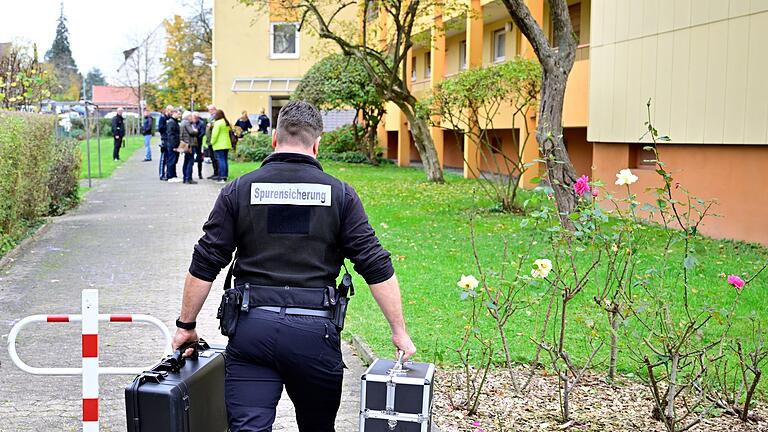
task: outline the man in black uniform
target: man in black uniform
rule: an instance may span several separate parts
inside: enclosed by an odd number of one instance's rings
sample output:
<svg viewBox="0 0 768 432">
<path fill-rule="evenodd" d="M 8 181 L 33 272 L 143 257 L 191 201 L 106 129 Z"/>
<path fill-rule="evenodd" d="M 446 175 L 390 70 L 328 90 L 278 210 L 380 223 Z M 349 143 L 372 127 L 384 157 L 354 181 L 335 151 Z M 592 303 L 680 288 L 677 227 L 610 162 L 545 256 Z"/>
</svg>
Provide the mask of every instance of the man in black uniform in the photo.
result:
<svg viewBox="0 0 768 432">
<path fill-rule="evenodd" d="M 113 155 L 113 160 L 118 162 L 120 150 L 123 144 L 123 140 L 125 135 L 125 128 L 123 116 L 123 108 L 119 107 L 117 110 L 116 115 L 112 118 L 111 123 L 111 131 L 114 138 Z"/>
<path fill-rule="evenodd" d="M 316 159 L 323 120 L 315 106 L 302 101 L 292 101 L 281 109 L 273 142 L 275 152 L 264 161 L 261 168 L 243 176 L 223 188 L 203 229 L 204 233 L 195 248 L 185 283 L 182 305 L 173 344 L 175 350 L 188 341 L 197 340 L 195 321 L 215 278 L 236 251 L 233 269 L 236 288 L 248 305 L 242 304 L 234 333 L 229 335 L 226 360 L 226 402 L 231 432 L 271 430 L 283 384 L 295 406 L 297 423 L 302 432 L 334 431 L 334 422 L 340 403 L 344 363 L 342 359 L 338 330 L 330 319 L 328 300 L 345 257 L 352 261 L 355 269 L 366 281 L 391 327 L 393 343 L 408 359 L 416 350 L 406 330 L 402 312 L 400 290 L 388 252 L 380 246 L 355 189 L 324 172 Z"/>
</svg>

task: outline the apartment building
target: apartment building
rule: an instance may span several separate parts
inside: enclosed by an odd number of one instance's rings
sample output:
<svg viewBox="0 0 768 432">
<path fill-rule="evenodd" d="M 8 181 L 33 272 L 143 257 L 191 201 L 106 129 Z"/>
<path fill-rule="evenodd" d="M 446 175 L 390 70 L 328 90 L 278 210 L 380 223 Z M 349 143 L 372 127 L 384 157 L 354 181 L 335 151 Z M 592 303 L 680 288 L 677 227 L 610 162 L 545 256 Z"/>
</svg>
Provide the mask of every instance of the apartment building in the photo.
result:
<svg viewBox="0 0 768 432">
<path fill-rule="evenodd" d="M 578 43 L 576 59 L 567 84 L 563 122 L 565 143 L 577 173 L 603 180 L 611 190 L 616 171 L 629 167 L 641 178 L 635 188 L 642 200 L 651 201 L 651 195 L 642 191 L 659 183 L 640 141 L 646 126 L 646 102 L 651 99 L 652 120 L 657 129 L 672 140 L 657 147 L 668 168 L 693 195 L 719 201 L 714 211 L 723 217 L 708 219 L 701 228 L 704 233 L 719 238 L 733 238 L 767 244 L 768 194 L 761 193 L 768 183 L 768 57 L 764 54 L 768 34 L 768 0 L 568 0 L 569 10 Z M 230 111 L 244 105 L 265 107 L 269 112 L 279 109 L 305 71 L 320 58 L 317 39 L 291 32 L 295 24 L 270 14 L 259 14 L 236 5 L 236 0 L 215 0 L 214 60 L 214 102 Z M 500 0 L 466 0 L 474 13 L 461 16 L 433 15 L 434 25 L 446 29 L 423 39 L 413 50 L 409 64 L 410 86 L 417 96 L 427 95 L 436 84 L 468 68 L 488 66 L 520 56 L 535 59 L 534 51 L 510 19 Z M 492 154 L 483 154 L 475 143 L 442 127 L 432 127 L 432 134 L 443 166 L 462 169 L 466 177 L 475 176 L 479 170 L 493 170 Z M 532 135 L 521 153 L 525 127 L 536 129 L 535 115 L 512 119 L 511 110 L 502 110 L 494 120 L 493 151 L 510 155 L 521 154 L 527 162 L 539 157 Z M 404 117 L 395 106 L 390 106 L 378 136 L 387 156 L 403 167 L 420 160 Z M 549 34 L 549 12 L 546 0 L 527 0 L 530 11 Z"/>
<path fill-rule="evenodd" d="M 277 119 L 280 108 L 286 104 L 304 74 L 322 57 L 335 50 L 335 46 L 328 42 L 320 41 L 308 31 L 300 31 L 298 19 L 289 15 L 272 4 L 265 10 L 245 6 L 237 0 L 213 0 L 213 28 L 212 88 L 214 104 L 225 112 L 230 119 L 236 119 L 243 110 L 247 111 L 254 121 L 262 108 L 273 122 Z M 329 127 L 350 122 L 355 113 L 343 112 L 329 113 L 324 117 Z M 354 21 L 356 12 L 351 8 L 342 19 Z"/>
</svg>

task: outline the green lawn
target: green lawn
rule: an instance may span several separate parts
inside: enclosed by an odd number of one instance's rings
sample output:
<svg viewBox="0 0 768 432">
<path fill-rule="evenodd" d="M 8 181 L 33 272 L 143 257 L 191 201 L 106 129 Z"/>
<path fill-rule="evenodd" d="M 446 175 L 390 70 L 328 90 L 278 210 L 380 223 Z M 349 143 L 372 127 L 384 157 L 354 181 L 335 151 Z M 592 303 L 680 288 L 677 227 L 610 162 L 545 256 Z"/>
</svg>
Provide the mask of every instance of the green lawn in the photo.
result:
<svg viewBox="0 0 768 432">
<path fill-rule="evenodd" d="M 126 138 L 125 147 L 120 150 L 121 161 L 114 161 L 112 157 L 113 147 L 113 139 L 109 137 L 103 137 L 99 140 L 92 138 L 90 141 L 90 150 L 91 178 L 106 178 L 110 176 L 115 169 L 131 156 L 140 148 L 143 148 L 143 136 L 130 136 Z M 80 142 L 80 148 L 83 159 L 81 170 L 81 179 L 88 179 L 88 146 L 85 140 Z M 101 176 L 99 176 L 99 153 L 101 160 Z"/>
<path fill-rule="evenodd" d="M 88 151 L 90 146 L 90 171 L 92 179 L 103 178 L 109 177 L 115 169 L 123 163 L 139 149 L 143 147 L 143 136 L 130 136 L 125 138 L 125 147 L 120 151 L 121 161 L 114 161 L 112 157 L 113 147 L 113 139 L 109 137 L 101 137 L 99 141 L 93 137 L 88 144 L 85 140 L 80 142 L 80 148 L 83 159 L 82 162 L 80 179 L 88 179 Z M 86 185 L 81 184 L 78 190 L 79 196 L 82 197 L 90 188 Z M 99 155 L 101 162 L 101 169 L 99 172 Z"/>
<path fill-rule="evenodd" d="M 468 214 L 474 209 L 491 207 L 491 202 L 476 192 L 476 182 L 446 173 L 447 185 L 434 185 L 426 182 L 422 171 L 391 166 L 377 167 L 326 162 L 324 166 L 329 173 L 352 184 L 363 200 L 371 223 L 385 247 L 391 252 L 403 293 L 405 313 L 410 332 L 419 350 L 419 360 L 454 364 L 457 360 L 451 349 L 457 346 L 466 321 L 467 303 L 459 301 L 460 289 L 455 285 L 461 274 L 476 274 L 469 241 Z M 694 244 L 700 264 L 693 271 L 692 282 L 696 289 L 692 301 L 695 305 L 725 306 L 733 299 L 733 289 L 727 286 L 720 272 L 753 274 L 768 258 L 768 252 L 765 248 L 740 242 L 699 239 Z M 499 267 L 504 238 L 508 240 L 511 255 L 530 250 L 534 256 L 546 256 L 546 233 L 536 232 L 531 226 L 519 227 L 523 216 L 502 214 L 485 211 L 477 216 L 478 249 L 486 265 Z M 361 278 L 356 276 L 357 294 L 352 300 L 345 334 L 360 334 L 381 356 L 392 356 L 388 327 Z M 535 323 L 541 316 L 537 310 L 530 316 L 522 313 L 512 319 L 509 325 L 509 333 L 513 338 L 515 358 L 521 362 L 532 359 L 534 348 L 530 340 L 536 329 Z M 743 293 L 738 312 L 743 315 L 755 311 L 767 317 L 763 310 L 768 309 L 768 273 L 749 285 Z M 577 319 L 592 316 L 597 323 L 605 319 L 596 313 L 592 300 L 593 292 L 585 291 L 570 310 Z M 586 353 L 583 335 L 573 331 L 570 342 L 572 355 L 582 360 Z M 642 260 L 678 259 L 682 256 L 660 257 L 654 244 L 648 244 Z M 234 178 L 260 165 L 233 163 L 230 170 Z M 629 371 L 634 369 L 626 355 L 619 357 L 620 370 Z M 745 325 L 736 325 L 735 332 L 746 332 Z M 605 364 L 601 357 L 599 367 Z"/>
</svg>

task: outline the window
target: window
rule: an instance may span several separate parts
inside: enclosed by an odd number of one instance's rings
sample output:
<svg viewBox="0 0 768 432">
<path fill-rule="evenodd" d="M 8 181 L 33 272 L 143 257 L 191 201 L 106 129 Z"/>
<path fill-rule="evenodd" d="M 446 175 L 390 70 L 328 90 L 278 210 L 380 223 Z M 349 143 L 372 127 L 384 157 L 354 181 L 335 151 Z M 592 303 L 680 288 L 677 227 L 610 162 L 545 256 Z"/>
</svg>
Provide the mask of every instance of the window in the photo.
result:
<svg viewBox="0 0 768 432">
<path fill-rule="evenodd" d="M 654 169 L 656 166 L 656 158 L 655 153 L 651 150 L 647 150 L 648 144 L 646 143 L 630 143 L 629 145 L 628 164 L 629 168 L 636 169 Z"/>
<path fill-rule="evenodd" d="M 503 152 L 503 141 L 501 137 L 495 136 L 491 136 L 489 142 L 490 140 L 490 145 L 492 153 L 497 154 L 499 154 Z"/>
<path fill-rule="evenodd" d="M 501 29 L 493 32 L 493 62 L 501 62 L 505 60 L 505 55 L 506 51 L 505 49 L 506 33 L 505 29 Z"/>
<path fill-rule="evenodd" d="M 467 44 L 466 40 L 464 40 L 459 43 L 459 70 L 466 70 L 467 68 Z"/>
<path fill-rule="evenodd" d="M 580 35 L 581 13 L 581 4 L 577 3 L 569 7 L 569 14 L 572 25 L 573 31 L 576 37 L 577 45 L 580 44 Z"/>
<path fill-rule="evenodd" d="M 377 0 L 366 0 L 367 14 L 366 18 L 369 22 L 374 20 L 378 18 L 379 12 L 379 4 Z"/>
<path fill-rule="evenodd" d="M 299 39 L 298 24 L 294 23 L 277 23 L 271 23 L 270 46 L 270 58 L 277 59 L 294 59 L 299 58 Z"/>
<path fill-rule="evenodd" d="M 568 7 L 569 16 L 571 21 L 573 32 L 575 36 L 577 45 L 581 44 L 580 34 L 581 20 L 581 3 L 577 3 L 572 5 Z M 557 41 L 555 41 L 553 26 L 554 25 L 550 25 L 550 39 L 554 47 L 557 47 L 558 45 Z M 551 23 L 551 17 L 550 20 Z"/>
<path fill-rule="evenodd" d="M 431 78 L 431 54 L 432 53 L 428 52 L 425 55 L 425 78 L 427 79 Z"/>
<path fill-rule="evenodd" d="M 416 61 L 416 57 L 412 57 L 411 62 L 411 80 L 414 81 L 415 81 L 417 76 L 416 72 L 416 68 L 417 64 Z"/>
</svg>

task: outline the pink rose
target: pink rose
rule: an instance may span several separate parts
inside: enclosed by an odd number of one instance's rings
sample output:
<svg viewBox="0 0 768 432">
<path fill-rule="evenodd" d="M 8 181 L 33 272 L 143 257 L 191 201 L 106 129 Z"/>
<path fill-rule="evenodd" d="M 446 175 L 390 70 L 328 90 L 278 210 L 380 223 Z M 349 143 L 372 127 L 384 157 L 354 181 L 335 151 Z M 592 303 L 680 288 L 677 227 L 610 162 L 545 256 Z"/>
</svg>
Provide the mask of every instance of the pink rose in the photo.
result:
<svg viewBox="0 0 768 432">
<path fill-rule="evenodd" d="M 596 188 L 592 189 L 592 196 L 593 198 L 597 198 L 598 194 L 598 190 L 599 189 Z"/>
<path fill-rule="evenodd" d="M 575 193 L 579 196 L 583 196 L 586 193 L 590 191 L 589 180 L 589 176 L 583 175 L 579 178 L 578 178 L 574 186 Z"/>
<path fill-rule="evenodd" d="M 730 274 L 727 278 L 727 282 L 731 285 L 738 290 L 740 290 L 744 287 L 745 283 L 743 279 L 736 275 Z"/>
<path fill-rule="evenodd" d="M 479 427 L 481 424 L 481 422 L 479 421 L 474 421 L 472 424 L 472 426 Z"/>
</svg>

